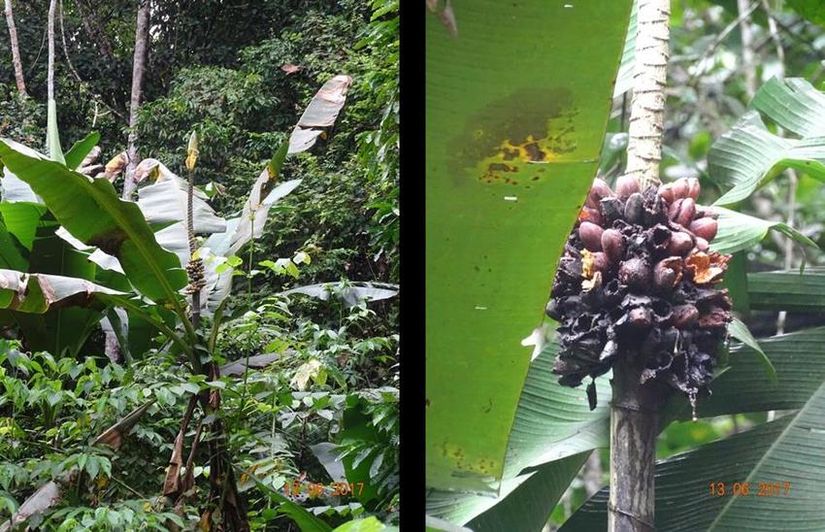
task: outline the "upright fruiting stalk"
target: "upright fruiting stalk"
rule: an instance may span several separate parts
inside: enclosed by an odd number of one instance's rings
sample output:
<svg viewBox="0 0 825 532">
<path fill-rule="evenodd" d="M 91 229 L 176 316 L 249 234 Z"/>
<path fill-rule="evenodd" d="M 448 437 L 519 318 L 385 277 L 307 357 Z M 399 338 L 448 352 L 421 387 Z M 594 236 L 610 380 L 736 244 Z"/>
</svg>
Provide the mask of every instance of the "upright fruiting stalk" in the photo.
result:
<svg viewBox="0 0 825 532">
<path fill-rule="evenodd" d="M 655 498 L 655 445 L 658 428 L 659 391 L 654 383 L 641 384 L 641 373 L 645 369 L 624 356 L 613 368 L 611 412 L 610 491 L 608 506 L 608 528 L 609 532 L 643 531 L 654 530 Z M 636 38 L 636 62 L 629 127 L 627 175 L 635 177 L 644 191 L 650 185 L 659 184 L 659 166 L 661 161 L 667 67 L 669 55 L 669 32 L 670 0 L 638 0 L 638 32 Z"/>
<path fill-rule="evenodd" d="M 629 127 L 627 172 L 617 179 L 614 191 L 602 179 L 595 180 L 559 264 L 546 314 L 558 322 L 559 352 L 553 369 L 562 385 L 579 386 L 587 376 L 591 378 L 586 392 L 592 410 L 598 401 L 594 379 L 612 370 L 610 493 L 608 504 L 608 529 L 613 532 L 654 530 L 655 439 L 658 433 L 659 409 L 670 387 L 687 395 L 695 409 L 698 392 L 708 384 L 730 316 L 731 304 L 726 292 L 712 287 L 722 279 L 729 257 L 707 250 L 718 229 L 713 211 L 696 205 L 700 186 L 697 179 L 683 179 L 659 187 L 669 30 L 669 0 L 639 0 L 636 62 Z"/>
<path fill-rule="evenodd" d="M 213 389 L 193 397 L 182 422 L 178 437 L 180 441 L 179 450 L 177 441 L 164 486 L 164 494 L 181 498 L 193 483 L 191 468 L 197 448 L 203 422 L 199 424 L 187 464 L 187 473 L 183 481 L 179 481 L 179 472 L 182 461 L 182 443 L 195 403 L 199 400 L 205 417 L 215 417 L 210 423 L 212 433 L 207 441 L 210 467 L 209 481 L 210 485 L 209 498 L 201 520 L 211 531 L 213 518 L 221 523 L 219 530 L 245 532 L 249 530 L 245 501 L 238 491 L 231 460 L 228 451 L 228 439 L 223 421 L 219 414 L 221 397 L 219 389 Z M 201 307 L 200 294 L 205 285 L 205 274 L 202 260 L 198 254 L 194 223 L 194 185 L 196 164 L 199 153 L 197 133 L 193 131 L 189 139 L 185 164 L 188 176 L 187 201 L 187 232 L 190 255 L 186 270 L 190 280 L 186 290 L 191 296 L 191 324 L 197 336 L 200 324 Z M 204 364 L 200 363 L 201 350 L 196 348 L 192 360 L 194 370 L 201 372 L 212 382 L 220 378 L 219 367 L 210 360 Z"/>
<path fill-rule="evenodd" d="M 187 208 L 187 232 L 190 255 L 190 259 L 186 267 L 190 282 L 186 290 L 192 296 L 191 320 L 193 328 L 197 330 L 199 325 L 201 308 L 200 293 L 205 285 L 204 267 L 201 259 L 197 254 L 193 217 L 194 184 L 195 170 L 198 154 L 198 137 L 194 130 L 190 136 L 185 164 L 188 173 Z"/>
<path fill-rule="evenodd" d="M 674 182 L 641 190 L 634 176 L 620 176 L 613 191 L 602 179 L 595 180 L 560 261 L 546 314 L 558 322 L 559 352 L 553 369 L 562 385 L 577 387 L 590 377 L 587 394 L 592 410 L 598 402 L 593 379 L 613 369 L 611 412 L 611 483 L 610 516 L 611 530 L 651 530 L 653 525 L 653 492 L 655 439 L 658 432 L 658 411 L 670 388 L 685 394 L 695 409 L 699 392 L 709 384 L 731 315 L 731 303 L 726 290 L 714 287 L 721 281 L 730 257 L 708 249 L 719 227 L 713 209 L 695 204 L 701 188 L 696 178 L 683 178 Z"/>
<path fill-rule="evenodd" d="M 651 184 L 659 184 L 659 166 L 661 157 L 667 64 L 669 55 L 669 30 L 670 0 L 639 0 L 637 17 L 638 23 L 638 32 L 636 38 L 636 61 L 633 85 L 633 95 L 629 122 L 628 157 L 626 173 L 637 178 L 643 191 Z"/>
</svg>

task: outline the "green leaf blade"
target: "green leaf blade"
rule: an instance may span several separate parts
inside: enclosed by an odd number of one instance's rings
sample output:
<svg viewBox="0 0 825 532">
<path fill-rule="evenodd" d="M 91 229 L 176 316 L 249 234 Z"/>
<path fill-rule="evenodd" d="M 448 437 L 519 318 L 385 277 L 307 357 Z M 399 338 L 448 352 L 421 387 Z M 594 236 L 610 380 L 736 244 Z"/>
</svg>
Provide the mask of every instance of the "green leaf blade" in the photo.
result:
<svg viewBox="0 0 825 532">
<path fill-rule="evenodd" d="M 177 291 L 187 284 L 187 277 L 175 255 L 161 248 L 137 205 L 120 199 L 111 183 L 103 178 L 91 180 L 86 176 L 70 170 L 65 165 L 33 155 L 31 151 L 18 148 L 18 144 L 0 140 L 0 158 L 9 169 L 31 186 L 44 201 L 60 223 L 76 238 L 118 258 L 131 283 L 146 296 L 158 302 L 178 302 L 179 298 Z M 55 186 L 55 180 L 59 180 L 60 186 Z"/>
<path fill-rule="evenodd" d="M 596 170 L 608 116 L 613 82 L 625 41 L 632 2 L 580 3 L 571 8 L 532 0 L 516 4 L 485 1 L 453 5 L 458 31 L 457 38 L 434 13 L 427 16 L 426 247 L 426 292 L 427 484 L 436 489 L 496 492 L 503 473 L 507 443 L 531 353 L 520 344 L 541 321 L 554 270 Z M 505 161 L 497 148 L 510 141 L 524 150 L 517 160 Z M 602 39 L 585 51 L 576 43 L 583 32 L 598 33 Z M 552 54 L 524 54 L 525 43 L 537 49 L 553 50 Z M 528 146 L 523 126 L 530 131 L 540 155 Z M 478 427 L 485 427 L 485 438 L 478 438 Z"/>
</svg>

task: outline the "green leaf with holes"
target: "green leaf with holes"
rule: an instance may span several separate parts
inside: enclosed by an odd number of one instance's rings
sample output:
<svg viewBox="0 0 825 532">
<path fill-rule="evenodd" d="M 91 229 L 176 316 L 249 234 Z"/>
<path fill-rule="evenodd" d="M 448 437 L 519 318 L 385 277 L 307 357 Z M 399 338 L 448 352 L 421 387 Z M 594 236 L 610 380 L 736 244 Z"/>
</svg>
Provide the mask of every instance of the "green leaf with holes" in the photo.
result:
<svg viewBox="0 0 825 532">
<path fill-rule="evenodd" d="M 426 14 L 426 239 L 425 260 L 427 312 L 426 317 L 426 482 L 432 488 L 496 493 L 503 473 L 507 443 L 531 354 L 521 343 L 540 323 L 558 258 L 595 174 L 609 114 L 613 84 L 624 47 L 632 0 L 566 3 L 529 0 L 515 4 L 488 0 L 457 0 Z M 582 34 L 597 34 L 601 37 L 586 47 L 579 46 Z"/>
</svg>

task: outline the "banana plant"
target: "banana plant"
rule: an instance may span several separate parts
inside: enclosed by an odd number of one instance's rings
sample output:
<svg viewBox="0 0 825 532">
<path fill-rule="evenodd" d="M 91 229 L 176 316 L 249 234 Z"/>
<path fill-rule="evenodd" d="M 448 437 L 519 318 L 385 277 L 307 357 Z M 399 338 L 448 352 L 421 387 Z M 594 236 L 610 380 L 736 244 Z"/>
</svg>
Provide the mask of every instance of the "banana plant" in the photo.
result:
<svg viewBox="0 0 825 532">
<path fill-rule="evenodd" d="M 742 322 L 734 322 L 729 331 L 733 339 L 727 366 L 720 368 L 710 386 L 713 394 L 698 401 L 697 418 L 753 412 L 780 411 L 776 419 L 730 437 L 660 461 L 656 467 L 656 528 L 664 530 L 743 530 L 758 527 L 784 529 L 793 521 L 814 530 L 824 527 L 820 496 L 810 495 L 825 491 L 825 338 L 825 328 L 817 327 L 755 340 Z M 582 391 L 559 386 L 551 371 L 558 346 L 550 341 L 531 364 L 510 433 L 501 492 L 497 498 L 438 491 L 428 497 L 428 515 L 475 530 L 539 530 L 592 451 L 609 445 L 609 404 L 611 390 L 605 377 L 595 380 L 601 405 L 590 412 Z M 714 208 L 720 213 L 719 232 L 711 247 L 729 253 L 747 250 L 762 240 L 769 230 L 776 230 L 811 248 L 817 244 L 787 224 L 763 220 L 735 211 L 730 198 L 745 198 L 788 167 L 803 169 L 818 180 L 825 107 L 825 96 L 801 79 L 772 80 L 758 91 L 746 116 L 710 148 L 710 177 L 720 184 L 724 195 Z M 822 268 L 807 268 L 803 271 L 782 271 L 742 274 L 741 285 L 731 291 L 735 301 L 747 301 L 749 309 L 821 313 L 825 308 L 825 275 Z M 561 530 L 604 530 L 607 525 L 606 503 L 609 491 L 605 486 L 566 521 Z M 665 409 L 662 430 L 672 421 L 692 420 L 692 411 L 684 398 L 674 396 Z M 768 133 L 763 125 L 766 118 L 792 133 L 788 139 Z M 726 495 L 709 491 L 712 480 L 726 484 Z M 799 469 L 799 452 L 804 453 L 805 468 Z M 759 142 L 757 150 L 737 149 Z M 740 483 L 740 491 L 734 494 L 732 482 Z M 778 493 L 774 484 L 781 480 Z"/>
<path fill-rule="evenodd" d="M 72 265 L 88 269 L 90 279 L 100 267 L 107 287 L 83 277 L 53 275 L 2 268 L 0 272 L 0 309 L 12 312 L 14 320 L 69 310 L 89 311 L 99 322 L 106 310 L 118 307 L 163 334 L 172 351 L 184 354 L 192 371 L 215 381 L 220 373 L 211 356 L 220 320 L 215 318 L 209 331 L 199 326 L 200 305 L 198 301 L 203 284 L 202 248 L 196 249 L 196 232 L 224 234 L 227 252 L 236 251 L 250 240 L 259 236 L 270 207 L 298 185 L 276 186 L 288 150 L 284 144 L 256 181 L 241 216 L 228 224 L 214 214 L 193 186 L 198 147 L 193 134 L 186 156 L 187 183 L 159 164 L 150 170 L 156 182 L 144 188 L 138 202 L 123 200 L 106 177 L 91 178 L 76 170 L 95 143 L 85 141 L 76 153 L 57 161 L 8 139 L 0 139 L 0 160 L 4 172 L 3 185 L 10 184 L 21 201 L 4 201 L 0 241 L 13 245 L 4 251 L 0 266 L 31 267 L 41 257 L 35 253 L 38 236 L 31 234 L 31 224 L 49 220 L 49 242 L 63 246 L 60 250 L 86 254 L 86 260 Z M 225 444 L 226 436 L 219 413 L 220 391 L 206 388 L 193 395 L 181 424 L 163 493 L 176 498 L 192 486 L 191 468 L 183 477 L 179 473 L 183 439 L 197 403 L 201 404 L 203 416 L 215 418 L 210 423 L 211 436 L 205 440 L 209 448 L 211 489 L 203 517 L 204 523 L 220 518 L 225 529 L 248 529 L 246 510 L 235 483 L 232 463 Z M 307 150 L 333 123 L 343 105 L 350 78 L 339 75 L 325 85 L 313 99 L 309 118 L 301 121 L 292 134 L 300 139 L 294 152 Z M 115 330 L 124 331 L 116 312 L 107 313 Z M 22 218 L 21 212 L 28 213 L 28 224 Z M 193 457 L 199 441 L 193 441 Z"/>
<path fill-rule="evenodd" d="M 127 311 L 119 317 L 106 309 L 70 304 L 50 305 L 35 313 L 0 305 L 0 322 L 18 328 L 30 347 L 71 356 L 77 354 L 88 336 L 104 316 L 119 322 L 124 342 L 141 338 L 144 345 L 147 331 L 162 332 L 169 341 L 182 346 L 193 332 L 186 324 L 186 302 L 180 291 L 187 285 L 185 268 L 190 258 L 185 220 L 188 184 L 157 159 L 145 159 L 140 165 L 149 177 L 149 184 L 138 189 L 138 202 L 119 201 L 113 184 L 104 177 L 90 178 L 78 171 L 83 161 L 100 139 L 94 132 L 74 145 L 64 156 L 65 164 L 8 139 L 0 139 L 0 162 L 4 176 L 0 181 L 0 267 L 25 273 L 43 273 L 78 279 L 78 289 L 87 281 L 131 294 L 130 305 L 116 306 Z M 201 298 L 206 311 L 214 311 L 231 291 L 231 276 L 216 273 L 216 265 L 262 233 L 271 207 L 301 184 L 299 178 L 278 184 L 286 154 L 308 150 L 332 126 L 344 104 L 352 78 L 342 75 L 333 77 L 315 95 L 291 135 L 289 148 L 285 142 L 254 183 L 241 215 L 226 221 L 213 212 L 204 193 L 194 189 L 193 222 L 195 234 L 212 235 L 198 254 L 215 259 L 206 261 L 208 282 Z M 176 327 L 182 329 L 173 337 L 167 334 Z"/>
</svg>

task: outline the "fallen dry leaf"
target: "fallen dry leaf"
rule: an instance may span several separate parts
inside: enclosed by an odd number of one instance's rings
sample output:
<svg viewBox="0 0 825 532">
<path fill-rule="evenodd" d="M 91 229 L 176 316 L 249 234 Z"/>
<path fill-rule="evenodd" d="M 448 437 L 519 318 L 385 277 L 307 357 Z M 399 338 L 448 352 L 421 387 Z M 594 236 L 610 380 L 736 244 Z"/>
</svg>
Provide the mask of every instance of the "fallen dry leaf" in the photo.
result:
<svg viewBox="0 0 825 532">
<path fill-rule="evenodd" d="M 125 150 L 114 157 L 105 165 L 104 175 L 109 181 L 114 181 L 126 166 L 128 158 Z"/>
</svg>

